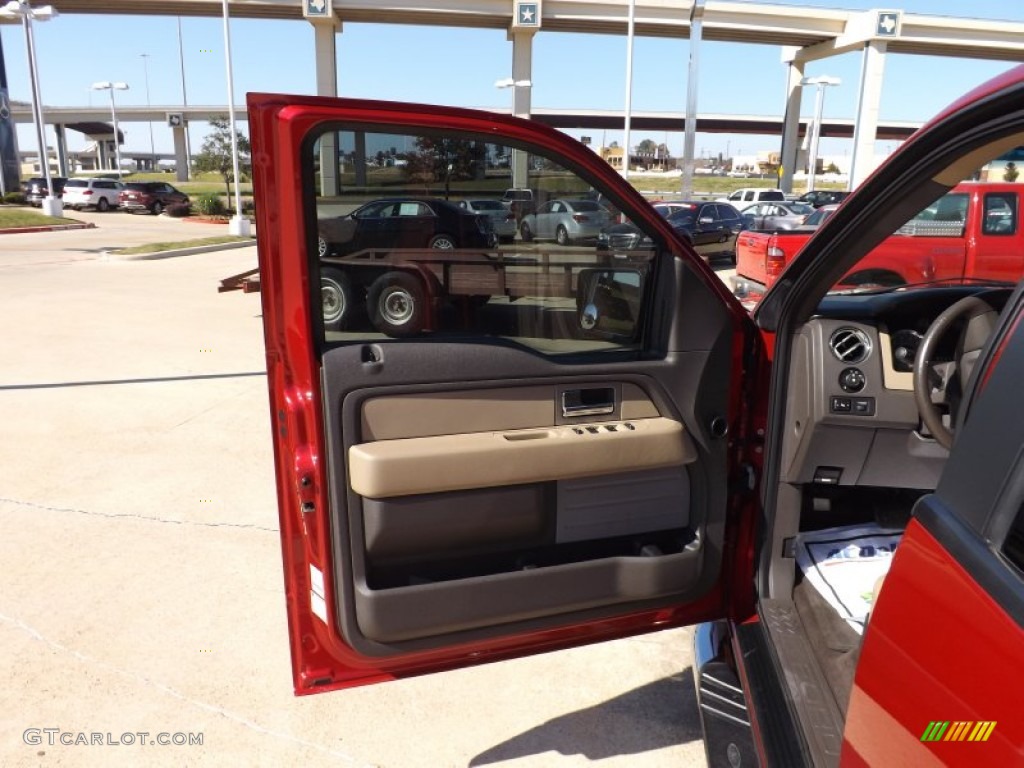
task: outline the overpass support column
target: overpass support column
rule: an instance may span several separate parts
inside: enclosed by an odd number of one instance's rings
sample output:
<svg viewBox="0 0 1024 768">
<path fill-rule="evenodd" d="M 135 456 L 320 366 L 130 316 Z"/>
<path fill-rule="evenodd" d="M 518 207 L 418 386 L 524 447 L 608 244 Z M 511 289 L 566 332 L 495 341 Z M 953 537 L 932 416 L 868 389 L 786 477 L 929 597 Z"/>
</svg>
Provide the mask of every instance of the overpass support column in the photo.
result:
<svg viewBox="0 0 1024 768">
<path fill-rule="evenodd" d="M 55 124 L 54 127 L 56 142 L 56 147 L 58 171 L 58 175 L 66 178 L 70 176 L 68 162 L 66 136 L 66 130 L 64 124 Z"/>
<path fill-rule="evenodd" d="M 532 71 L 532 42 L 536 29 L 523 29 L 515 27 L 509 31 L 508 36 L 513 45 L 512 76 L 512 114 L 517 117 L 531 119 Z M 528 182 L 529 156 L 525 151 L 512 150 L 512 187 L 517 188 L 526 187 Z"/>
<path fill-rule="evenodd" d="M 341 22 L 333 17 L 327 20 L 311 22 L 314 30 L 316 80 L 318 96 L 337 97 L 338 92 L 336 48 L 336 35 L 342 31 Z M 319 143 L 320 196 L 337 196 L 340 191 L 340 180 L 337 133 L 327 133 L 320 136 Z"/>
<path fill-rule="evenodd" d="M 787 92 L 780 157 L 780 179 L 779 186 L 783 191 L 788 193 L 792 192 L 793 182 L 793 176 L 796 170 L 798 156 L 800 117 L 802 94 L 801 81 L 804 76 L 804 61 L 791 61 L 789 65 L 787 83 Z"/>
<path fill-rule="evenodd" d="M 174 149 L 176 174 L 176 180 L 180 182 L 189 180 L 189 156 L 187 138 L 186 133 L 187 129 L 187 125 L 183 120 L 181 125 L 172 126 L 172 133 Z"/>
<path fill-rule="evenodd" d="M 863 51 L 859 97 L 854 131 L 853 152 L 850 173 L 849 189 L 854 189 L 869 176 L 875 165 L 875 145 L 876 141 L 887 43 L 883 42 L 873 41 L 866 44 Z"/>
</svg>

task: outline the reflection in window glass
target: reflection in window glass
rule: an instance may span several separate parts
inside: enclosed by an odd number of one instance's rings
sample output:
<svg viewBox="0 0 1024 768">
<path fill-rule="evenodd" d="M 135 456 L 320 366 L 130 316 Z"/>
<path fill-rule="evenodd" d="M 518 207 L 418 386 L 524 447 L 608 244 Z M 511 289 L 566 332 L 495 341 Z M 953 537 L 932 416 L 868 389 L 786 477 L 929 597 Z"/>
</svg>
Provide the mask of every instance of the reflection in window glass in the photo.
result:
<svg viewBox="0 0 1024 768">
<path fill-rule="evenodd" d="M 651 239 L 618 212 L 588 182 L 550 158 L 474 136 L 423 132 L 409 135 L 345 130 L 322 134 L 308 157 L 313 182 L 316 231 L 309 236 L 320 277 L 326 343 L 407 337 L 512 341 L 549 354 L 638 348 L 643 321 L 643 299 L 654 251 Z M 589 306 L 598 319 L 581 322 L 582 311 Z"/>
<path fill-rule="evenodd" d="M 968 198 L 967 193 L 949 193 L 940 198 L 908 221 L 898 232 L 900 234 L 923 237 L 946 237 L 951 236 L 958 237 L 963 234 L 967 214 Z"/>
</svg>

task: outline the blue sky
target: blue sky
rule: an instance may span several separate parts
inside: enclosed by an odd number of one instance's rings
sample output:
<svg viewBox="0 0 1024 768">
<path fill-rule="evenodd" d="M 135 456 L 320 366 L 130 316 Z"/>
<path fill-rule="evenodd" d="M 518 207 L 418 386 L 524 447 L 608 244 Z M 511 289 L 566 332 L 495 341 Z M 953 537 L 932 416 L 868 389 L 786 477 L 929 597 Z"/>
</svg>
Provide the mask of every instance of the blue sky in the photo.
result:
<svg viewBox="0 0 1024 768">
<path fill-rule="evenodd" d="M 494 89 L 494 81 L 510 75 L 512 50 L 504 31 L 346 23 L 337 40 L 339 95 L 427 102 L 483 108 L 509 106 L 511 91 Z M 182 103 L 176 17 L 68 15 L 35 26 L 43 104 L 56 106 L 107 105 L 106 95 L 88 89 L 97 80 L 125 80 L 132 90 L 117 93 L 118 104 L 146 104 L 142 53 L 148 54 L 150 103 L 170 106 Z M 541 32 L 535 37 L 533 56 L 533 107 L 622 109 L 625 99 L 626 37 Z M 232 19 L 236 102 L 243 103 L 247 91 L 313 93 L 315 89 L 313 34 L 309 23 Z M 698 109 L 702 112 L 777 115 L 783 111 L 785 73 L 778 46 L 703 42 Z M 967 90 L 1010 67 L 1011 63 L 891 54 L 887 57 L 881 119 L 924 121 Z M 688 41 L 637 37 L 634 48 L 633 109 L 649 111 L 682 111 L 685 106 Z M 182 18 L 188 103 L 208 105 L 225 104 L 223 33 L 220 18 Z M 893 6 L 911 13 L 1024 21 L 1024 1 L 1006 0 L 982 5 L 953 0 L 908 0 L 890 5 L 869 0 L 776 0 L 776 4 L 859 10 Z M 840 76 L 844 84 L 826 91 L 825 117 L 854 117 L 861 55 L 848 54 L 809 64 L 805 74 Z M 4 25 L 0 28 L 11 99 L 27 101 L 30 88 L 21 26 Z M 697 151 L 747 153 L 778 148 L 778 138 L 703 133 L 697 139 Z M 149 148 L 147 125 L 124 123 L 127 149 L 142 151 Z M 646 138 L 667 142 L 675 154 L 681 153 L 682 136 L 632 132 L 631 144 Z M 171 152 L 171 134 L 161 123 L 154 124 L 156 151 Z M 28 125 L 19 127 L 19 143 L 22 149 L 35 148 L 34 134 Z M 822 153 L 842 153 L 850 147 L 847 140 L 824 140 Z M 803 115 L 813 113 L 813 89 L 805 89 Z M 206 126 L 193 126 L 193 143 L 198 147 Z M 84 138 L 70 134 L 71 149 L 84 147 Z M 606 141 L 621 140 L 619 132 L 607 131 Z M 599 144 L 603 132 L 571 131 L 591 134 Z"/>
</svg>

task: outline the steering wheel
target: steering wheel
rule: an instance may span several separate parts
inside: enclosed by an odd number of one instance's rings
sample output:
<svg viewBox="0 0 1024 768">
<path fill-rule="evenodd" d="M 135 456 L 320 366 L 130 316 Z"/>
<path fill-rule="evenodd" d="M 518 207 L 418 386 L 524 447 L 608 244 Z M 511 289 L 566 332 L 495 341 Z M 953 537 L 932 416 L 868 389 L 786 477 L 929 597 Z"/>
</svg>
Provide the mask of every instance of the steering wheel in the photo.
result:
<svg viewBox="0 0 1024 768">
<path fill-rule="evenodd" d="M 994 329 L 998 318 L 998 312 L 986 301 L 976 296 L 970 296 L 958 301 L 939 315 L 926 331 L 914 361 L 913 382 L 915 401 L 923 423 L 938 443 L 947 449 L 951 449 L 954 438 L 951 428 L 946 426 L 937 405 L 944 403 L 949 407 L 950 425 L 955 424 L 960 400 L 981 351 Z M 936 364 L 934 358 L 939 342 L 956 322 L 964 322 L 957 345 L 957 352 L 953 362 Z"/>
</svg>

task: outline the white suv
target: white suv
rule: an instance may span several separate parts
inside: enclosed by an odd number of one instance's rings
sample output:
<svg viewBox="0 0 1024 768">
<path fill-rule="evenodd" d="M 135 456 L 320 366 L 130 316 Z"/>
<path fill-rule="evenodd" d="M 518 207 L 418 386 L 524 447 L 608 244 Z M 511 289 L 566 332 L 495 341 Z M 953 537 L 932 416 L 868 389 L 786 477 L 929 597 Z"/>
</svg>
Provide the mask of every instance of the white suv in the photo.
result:
<svg viewBox="0 0 1024 768">
<path fill-rule="evenodd" d="M 119 196 L 122 186 L 121 182 L 115 180 L 99 178 L 72 178 L 66 182 L 63 198 L 63 207 L 75 209 L 94 208 L 102 212 L 118 208 Z"/>
<path fill-rule="evenodd" d="M 714 202 L 723 202 L 732 204 L 737 210 L 741 211 L 757 203 L 766 201 L 781 202 L 785 201 L 785 195 L 781 189 L 773 188 L 748 188 L 737 189 L 726 197 L 717 198 Z"/>
</svg>

